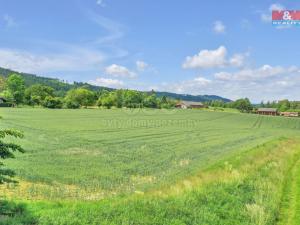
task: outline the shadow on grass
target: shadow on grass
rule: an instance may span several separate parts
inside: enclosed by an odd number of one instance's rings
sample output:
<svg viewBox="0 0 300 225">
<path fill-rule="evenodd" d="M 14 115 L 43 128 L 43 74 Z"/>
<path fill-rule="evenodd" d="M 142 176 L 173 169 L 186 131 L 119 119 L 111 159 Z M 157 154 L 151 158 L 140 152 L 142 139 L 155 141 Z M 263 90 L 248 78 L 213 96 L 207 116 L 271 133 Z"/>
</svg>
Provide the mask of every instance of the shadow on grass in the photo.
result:
<svg viewBox="0 0 300 225">
<path fill-rule="evenodd" d="M 37 224 L 37 220 L 34 217 L 27 209 L 25 204 L 19 203 L 9 202 L 11 201 L 0 200 L 0 225 L 24 225 L 33 225 Z"/>
</svg>

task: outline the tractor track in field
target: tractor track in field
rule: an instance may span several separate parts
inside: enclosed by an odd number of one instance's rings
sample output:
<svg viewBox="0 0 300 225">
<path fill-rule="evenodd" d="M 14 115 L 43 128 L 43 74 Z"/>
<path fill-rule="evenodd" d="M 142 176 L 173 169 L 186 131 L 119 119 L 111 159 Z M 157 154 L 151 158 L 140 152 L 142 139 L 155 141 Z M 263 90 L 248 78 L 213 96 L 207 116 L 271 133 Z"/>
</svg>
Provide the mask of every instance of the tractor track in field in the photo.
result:
<svg viewBox="0 0 300 225">
<path fill-rule="evenodd" d="M 287 176 L 283 190 L 282 198 L 281 200 L 279 214 L 277 219 L 278 221 L 277 225 L 299 225 L 300 223 L 300 155 L 299 155 L 297 160 L 291 165 L 289 170 L 288 171 L 286 176 Z"/>
</svg>

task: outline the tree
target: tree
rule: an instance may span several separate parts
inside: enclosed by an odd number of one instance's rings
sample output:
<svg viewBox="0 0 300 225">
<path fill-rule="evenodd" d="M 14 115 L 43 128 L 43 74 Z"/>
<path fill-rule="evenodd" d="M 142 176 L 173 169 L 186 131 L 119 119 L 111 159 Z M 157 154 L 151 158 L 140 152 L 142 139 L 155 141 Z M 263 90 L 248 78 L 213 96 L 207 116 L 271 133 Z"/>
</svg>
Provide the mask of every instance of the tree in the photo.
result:
<svg viewBox="0 0 300 225">
<path fill-rule="evenodd" d="M 167 104 L 168 103 L 168 99 L 165 95 L 163 96 L 162 97 L 160 101 L 162 104 Z"/>
<path fill-rule="evenodd" d="M 5 90 L 0 93 L 1 96 L 6 98 L 8 102 L 13 102 L 14 100 L 13 95 L 11 94 L 12 93 L 7 90 Z"/>
<path fill-rule="evenodd" d="M 10 143 L 6 143 L 2 141 L 6 136 L 10 136 L 16 138 L 23 138 L 23 134 L 21 132 L 12 130 L 0 130 L 0 159 L 5 160 L 3 159 L 13 158 L 15 157 L 14 152 L 18 152 L 25 153 L 24 149 L 20 146 L 16 144 Z M 0 184 L 12 182 L 17 182 L 12 179 L 15 175 L 15 173 L 12 169 L 2 168 L 4 165 L 0 160 Z"/>
<path fill-rule="evenodd" d="M 283 112 L 288 110 L 288 108 L 289 110 L 291 105 L 290 103 L 287 99 L 283 99 L 285 100 L 282 100 L 278 102 L 278 106 L 277 106 L 279 110 L 279 111 Z"/>
<path fill-rule="evenodd" d="M 225 101 L 224 103 L 222 100 L 212 100 L 207 104 L 213 107 L 226 107 Z"/>
<path fill-rule="evenodd" d="M 5 87 L 5 81 L 6 83 L 5 77 L 0 75 L 0 92 L 4 91 Z"/>
<path fill-rule="evenodd" d="M 143 106 L 146 107 L 153 108 L 157 108 L 158 104 L 158 102 L 157 98 L 155 94 L 151 94 L 151 95 L 144 97 L 143 102 Z"/>
<path fill-rule="evenodd" d="M 57 108 L 58 109 L 62 108 L 63 103 L 61 99 L 57 97 L 55 97 L 47 96 L 44 100 L 42 105 L 47 108 L 51 108 L 53 109 Z"/>
<path fill-rule="evenodd" d="M 69 109 L 76 109 L 80 108 L 80 104 L 76 102 L 74 102 L 68 99 L 64 99 L 64 106 Z"/>
<path fill-rule="evenodd" d="M 176 101 L 172 99 L 169 99 L 165 96 L 164 96 L 160 99 L 158 99 L 158 107 L 161 108 L 169 109 L 175 107 L 176 103 Z"/>
<path fill-rule="evenodd" d="M 234 107 L 242 112 L 248 112 L 252 111 L 253 107 L 249 99 L 247 98 L 243 99 L 239 99 L 234 102 Z"/>
<path fill-rule="evenodd" d="M 101 102 L 101 105 L 108 108 L 109 110 L 112 106 L 116 106 L 116 94 L 114 92 L 110 92 L 110 93 L 105 95 L 101 97 L 100 98 L 98 101 L 98 105 L 99 107 L 99 102 Z"/>
<path fill-rule="evenodd" d="M 21 75 L 15 74 L 13 74 L 9 76 L 6 82 L 6 86 L 7 90 L 11 93 L 16 104 L 19 104 L 23 102 L 24 92 L 25 89 L 24 80 Z"/>
<path fill-rule="evenodd" d="M 131 108 L 137 108 L 142 106 L 143 96 L 141 92 L 132 90 L 126 90 L 124 93 L 124 106 Z"/>
<path fill-rule="evenodd" d="M 39 84 L 36 84 L 31 86 L 25 90 L 25 100 L 27 104 L 32 105 L 41 105 L 47 96 L 48 97 L 54 97 L 54 89 L 48 86 L 43 85 Z"/>
<path fill-rule="evenodd" d="M 102 100 L 103 98 L 108 96 L 110 92 L 106 90 L 102 90 L 100 91 L 99 91 L 97 95 L 98 95 L 98 99 L 96 104 L 97 104 L 98 107 L 101 107 L 102 105 Z"/>
<path fill-rule="evenodd" d="M 124 92 L 121 88 L 121 90 L 116 90 L 115 93 L 115 104 L 117 108 L 122 108 L 122 107 L 124 103 L 123 100 L 124 102 L 123 95 L 124 97 Z"/>
<path fill-rule="evenodd" d="M 67 94 L 65 98 L 65 101 L 70 103 L 74 103 L 74 104 L 87 107 L 88 106 L 90 106 L 94 104 L 96 99 L 96 96 L 94 92 L 83 88 L 79 88 L 77 89 L 73 89 L 67 92 Z"/>
</svg>

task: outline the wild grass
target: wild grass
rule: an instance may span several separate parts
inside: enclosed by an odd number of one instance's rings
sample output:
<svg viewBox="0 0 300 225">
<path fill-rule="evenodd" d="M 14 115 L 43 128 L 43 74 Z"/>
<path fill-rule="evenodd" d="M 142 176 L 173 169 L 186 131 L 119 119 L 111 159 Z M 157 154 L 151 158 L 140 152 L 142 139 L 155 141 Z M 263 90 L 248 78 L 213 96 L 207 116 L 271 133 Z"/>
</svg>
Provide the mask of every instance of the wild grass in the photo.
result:
<svg viewBox="0 0 300 225">
<path fill-rule="evenodd" d="M 0 203 L 0 225 L 13 225 L 28 224 L 33 225 L 37 224 L 37 220 L 34 217 L 27 209 L 26 205 L 24 204 L 18 204 L 11 202 L 1 200 Z"/>
</svg>

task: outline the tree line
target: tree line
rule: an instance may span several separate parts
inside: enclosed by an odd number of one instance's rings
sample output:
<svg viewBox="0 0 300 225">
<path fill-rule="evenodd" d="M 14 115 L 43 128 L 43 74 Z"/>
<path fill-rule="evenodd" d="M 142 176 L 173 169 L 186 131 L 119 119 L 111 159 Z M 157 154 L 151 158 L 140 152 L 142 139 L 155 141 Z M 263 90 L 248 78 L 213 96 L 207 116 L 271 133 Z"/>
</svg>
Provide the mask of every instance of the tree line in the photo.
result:
<svg viewBox="0 0 300 225">
<path fill-rule="evenodd" d="M 259 108 L 275 108 L 279 111 L 282 112 L 291 111 L 300 112 L 300 101 L 290 101 L 286 99 L 278 101 L 274 101 L 270 102 L 271 101 L 263 102 L 263 101 L 259 104 L 253 105 L 248 98 L 243 98 L 235 101 L 229 102 L 225 102 L 218 100 L 209 101 L 205 103 L 209 106 L 213 107 L 228 108 L 234 108 L 239 110 L 242 112 L 255 112 Z"/>
<path fill-rule="evenodd" d="M 262 102 L 260 103 L 260 107 L 273 108 L 275 108 L 282 112 L 289 111 L 300 111 L 300 101 L 290 101 L 287 99 L 283 99 L 285 100 L 275 101 L 271 101 L 273 102 L 268 101 L 266 102 Z"/>
<path fill-rule="evenodd" d="M 114 90 L 100 89 L 98 90 L 90 89 L 89 86 L 81 86 L 81 82 L 74 86 L 74 88 L 64 92 L 59 92 L 52 87 L 51 87 L 42 83 L 33 84 L 26 88 L 24 78 L 18 74 L 12 74 L 6 78 L 0 76 L 0 95 L 8 100 L 9 104 L 14 104 L 19 105 L 21 104 L 33 106 L 40 106 L 48 108 L 76 108 L 94 106 L 109 108 L 115 107 L 118 108 L 124 107 L 131 108 L 141 108 L 145 107 L 150 108 L 174 108 L 179 99 L 176 100 L 165 96 L 159 96 L 153 91 L 148 93 L 132 90 L 124 90 L 126 89 Z M 250 113 L 255 112 L 258 107 L 275 108 L 282 112 L 287 111 L 300 111 L 300 102 L 285 100 L 269 102 L 262 102 L 254 106 L 247 97 L 235 101 L 227 102 L 220 100 L 216 100 L 206 101 L 204 104 L 211 107 L 226 108 L 234 108 L 240 111 Z"/>
<path fill-rule="evenodd" d="M 227 102 L 226 102 L 219 100 L 217 100 L 207 101 L 205 104 L 212 107 L 227 108 L 232 108 L 237 109 L 242 112 L 246 112 L 248 113 L 252 112 L 254 108 L 252 104 L 248 98 L 242 98 L 235 101 Z"/>
<path fill-rule="evenodd" d="M 95 106 L 108 108 L 115 107 L 119 108 L 123 107 L 132 108 L 140 108 L 144 107 L 151 108 L 170 108 L 175 107 L 176 101 L 165 96 L 157 97 L 154 91 L 150 93 L 146 93 L 138 91 L 121 89 L 119 90 L 110 90 L 112 91 L 104 90 L 94 91 L 84 87 L 80 87 L 69 90 L 63 95 L 60 93 L 56 93 L 52 87 L 41 84 L 34 84 L 26 88 L 24 80 L 22 76 L 17 74 L 12 74 L 6 80 L 4 77 L 0 77 L 0 96 L 6 98 L 8 102 L 18 105 L 23 104 L 33 106 L 42 106 L 48 108 L 70 108 L 74 109 L 82 107 Z"/>
</svg>

